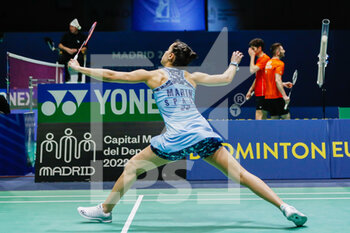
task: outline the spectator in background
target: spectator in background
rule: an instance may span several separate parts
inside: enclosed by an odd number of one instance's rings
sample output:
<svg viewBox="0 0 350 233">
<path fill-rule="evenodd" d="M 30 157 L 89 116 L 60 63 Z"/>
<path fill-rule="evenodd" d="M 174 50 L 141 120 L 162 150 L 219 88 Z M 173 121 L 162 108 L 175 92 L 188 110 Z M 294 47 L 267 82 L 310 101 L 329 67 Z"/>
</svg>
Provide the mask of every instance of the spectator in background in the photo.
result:
<svg viewBox="0 0 350 233">
<path fill-rule="evenodd" d="M 70 22 L 69 28 L 69 32 L 65 33 L 62 38 L 59 45 L 58 46 L 60 50 L 59 61 L 58 60 L 59 63 L 64 65 L 65 67 L 65 82 L 71 81 L 70 80 L 70 74 L 68 68 L 68 63 L 75 55 L 78 51 L 80 47 L 83 43 L 85 41 L 86 37 L 83 33 L 80 32 L 81 27 L 77 19 L 74 19 L 74 20 Z M 86 47 L 83 47 L 81 51 L 78 56 L 77 60 L 82 67 L 84 64 L 84 55 L 87 49 Z M 82 82 L 82 75 L 80 72 L 78 75 L 78 82 Z"/>
<path fill-rule="evenodd" d="M 267 63 L 265 67 L 265 72 L 266 88 L 264 105 L 263 109 L 265 112 L 269 112 L 272 119 L 290 119 L 290 113 L 288 107 L 285 111 L 284 107 L 287 102 L 288 104 L 290 100 L 286 93 L 283 87 L 290 88 L 293 86 L 291 82 L 287 82 L 283 83 L 282 78 L 284 71 L 285 64 L 281 60 L 285 55 L 285 51 L 281 43 L 273 43 L 270 49 L 272 57 Z"/>
<path fill-rule="evenodd" d="M 262 111 L 265 97 L 265 68 L 266 63 L 270 60 L 270 57 L 263 52 L 264 46 L 264 42 L 261 38 L 256 38 L 250 41 L 249 46 L 248 52 L 250 56 L 250 73 L 253 74 L 255 73 L 255 77 L 254 81 L 251 86 L 246 95 L 246 99 L 250 99 L 254 90 L 255 95 L 256 109 L 255 119 L 258 120 L 266 119 L 266 115 L 264 115 Z M 256 56 L 257 58 L 256 63 L 255 60 Z"/>
</svg>

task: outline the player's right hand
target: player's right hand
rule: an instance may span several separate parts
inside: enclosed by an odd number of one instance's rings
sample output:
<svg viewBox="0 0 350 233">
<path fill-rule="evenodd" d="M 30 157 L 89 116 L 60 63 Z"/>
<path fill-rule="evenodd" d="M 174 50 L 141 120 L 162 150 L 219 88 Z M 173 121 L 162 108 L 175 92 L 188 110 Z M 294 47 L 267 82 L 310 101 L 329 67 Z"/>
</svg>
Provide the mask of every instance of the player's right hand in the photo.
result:
<svg viewBox="0 0 350 233">
<path fill-rule="evenodd" d="M 68 64 L 68 66 L 74 70 L 77 70 L 80 66 L 80 65 L 77 60 L 71 59 Z"/>
<path fill-rule="evenodd" d="M 246 95 L 246 100 L 249 100 L 250 99 L 252 95 L 250 94 L 252 94 L 251 91 L 248 91 Z"/>
</svg>

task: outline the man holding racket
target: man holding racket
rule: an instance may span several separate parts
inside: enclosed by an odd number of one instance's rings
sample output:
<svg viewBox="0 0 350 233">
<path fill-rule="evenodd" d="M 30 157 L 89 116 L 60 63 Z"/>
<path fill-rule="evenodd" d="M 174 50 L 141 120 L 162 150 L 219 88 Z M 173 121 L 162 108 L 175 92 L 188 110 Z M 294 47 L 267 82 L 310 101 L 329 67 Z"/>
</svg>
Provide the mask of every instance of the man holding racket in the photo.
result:
<svg viewBox="0 0 350 233">
<path fill-rule="evenodd" d="M 266 119 L 266 115 L 262 111 L 265 98 L 264 96 L 265 94 L 265 68 L 266 64 L 271 58 L 263 52 L 264 45 L 264 41 L 260 38 L 255 38 L 249 42 L 249 47 L 248 52 L 250 56 L 250 73 L 256 75 L 254 81 L 251 86 L 246 95 L 246 100 L 250 99 L 253 93 L 255 94 L 256 110 L 255 119 L 258 120 Z M 256 56 L 257 58 L 256 63 L 255 60 Z"/>
<path fill-rule="evenodd" d="M 183 158 L 192 153 L 196 153 L 209 164 L 217 168 L 230 178 L 249 188 L 256 194 L 280 209 L 287 219 L 294 222 L 297 226 L 301 226 L 307 221 L 307 217 L 291 206 L 285 203 L 260 179 L 244 169 L 222 144 L 223 140 L 211 127 L 204 117 L 199 113 L 194 102 L 195 93 L 197 85 L 212 86 L 219 86 L 231 83 L 237 71 L 240 62 L 243 56 L 241 52 L 237 51 L 232 53 L 230 64 L 223 73 L 214 75 L 198 72 L 190 73 L 179 68 L 186 66 L 198 56 L 185 42 L 177 41 L 172 43 L 162 56 L 161 63 L 165 68 L 149 71 L 141 69 L 130 72 L 121 72 L 104 69 L 97 69 L 82 67 L 73 58 L 68 65 L 73 69 L 101 81 L 123 83 L 145 83 L 153 92 L 154 98 L 166 125 L 166 132 L 151 139 L 150 145 L 134 156 L 130 160 L 126 165 L 122 174 L 116 182 L 111 192 L 105 201 L 97 206 L 89 207 L 78 207 L 79 214 L 85 218 L 102 222 L 112 222 L 112 210 L 136 180 L 138 176 L 149 170 Z"/>
<path fill-rule="evenodd" d="M 81 27 L 77 19 L 74 19 L 74 20 L 70 22 L 69 28 L 69 32 L 65 33 L 62 38 L 59 45 L 58 46 L 60 50 L 59 59 L 59 63 L 64 65 L 65 67 L 65 82 L 71 81 L 70 80 L 70 74 L 68 68 L 68 63 L 77 53 L 79 49 L 86 39 L 86 36 L 81 32 L 80 31 Z M 78 56 L 77 59 L 80 65 L 84 65 L 84 55 L 82 55 L 86 52 L 87 48 L 88 47 L 84 46 Z M 78 82 L 81 82 L 82 78 L 82 74 L 80 72 L 78 75 Z"/>
<path fill-rule="evenodd" d="M 290 115 L 288 107 L 285 110 L 285 105 L 289 103 L 290 99 L 286 94 L 284 87 L 290 88 L 294 85 L 290 82 L 282 82 L 282 77 L 284 70 L 285 64 L 281 60 L 285 55 L 285 51 L 281 43 L 273 43 L 270 49 L 273 57 L 266 63 L 265 70 L 265 77 L 266 85 L 265 100 L 263 108 L 265 114 L 269 113 L 272 119 L 290 119 Z"/>
</svg>

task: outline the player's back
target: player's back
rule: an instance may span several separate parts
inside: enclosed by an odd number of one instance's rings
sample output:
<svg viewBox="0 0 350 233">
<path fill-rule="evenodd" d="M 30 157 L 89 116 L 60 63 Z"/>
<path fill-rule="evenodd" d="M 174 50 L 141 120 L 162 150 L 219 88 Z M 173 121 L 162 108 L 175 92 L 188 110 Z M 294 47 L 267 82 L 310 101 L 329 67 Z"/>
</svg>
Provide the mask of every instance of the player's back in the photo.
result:
<svg viewBox="0 0 350 233">
<path fill-rule="evenodd" d="M 154 97 L 159 110 L 164 120 L 166 127 L 166 132 L 159 137 L 155 137 L 158 142 L 158 148 L 167 147 L 168 151 L 177 151 L 177 150 L 200 141 L 207 137 L 217 137 L 204 117 L 198 111 L 194 102 L 195 98 L 195 89 L 191 83 L 187 81 L 184 75 L 184 71 L 174 68 L 168 68 L 163 68 L 168 75 L 168 80 L 163 84 L 153 90 Z"/>
</svg>

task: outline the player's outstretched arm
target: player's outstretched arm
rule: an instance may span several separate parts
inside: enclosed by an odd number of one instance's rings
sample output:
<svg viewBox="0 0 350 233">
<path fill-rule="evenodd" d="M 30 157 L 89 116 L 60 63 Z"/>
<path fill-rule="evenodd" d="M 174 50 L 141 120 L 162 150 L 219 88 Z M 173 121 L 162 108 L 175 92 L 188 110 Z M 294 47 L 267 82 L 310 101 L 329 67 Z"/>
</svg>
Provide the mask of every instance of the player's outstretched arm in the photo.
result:
<svg viewBox="0 0 350 233">
<path fill-rule="evenodd" d="M 122 72 L 105 69 L 95 68 L 81 67 L 77 61 L 73 59 L 71 59 L 69 63 L 69 67 L 78 72 L 82 73 L 91 77 L 97 80 L 108 82 L 128 83 L 132 83 L 147 82 L 152 76 L 152 75 L 151 71 L 148 71 L 141 69 L 130 72 Z"/>
<path fill-rule="evenodd" d="M 211 75 L 205 73 L 199 72 L 194 72 L 191 76 L 192 80 L 198 85 L 211 86 L 222 86 L 231 83 L 237 71 L 237 66 L 233 65 L 229 65 L 227 69 L 223 74 Z M 234 63 L 239 64 L 243 56 L 242 52 L 236 51 L 232 53 L 231 62 Z"/>
</svg>

